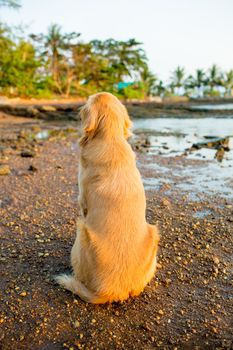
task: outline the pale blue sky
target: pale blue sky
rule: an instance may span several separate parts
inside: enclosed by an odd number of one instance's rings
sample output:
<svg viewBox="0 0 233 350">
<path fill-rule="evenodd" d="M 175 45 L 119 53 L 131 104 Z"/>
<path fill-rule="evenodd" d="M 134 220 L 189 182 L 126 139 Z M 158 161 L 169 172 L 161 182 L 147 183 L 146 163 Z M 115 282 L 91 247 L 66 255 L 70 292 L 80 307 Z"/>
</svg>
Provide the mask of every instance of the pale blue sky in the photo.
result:
<svg viewBox="0 0 233 350">
<path fill-rule="evenodd" d="M 142 42 L 146 51 L 152 71 L 163 79 L 168 79 L 172 70 L 178 65 L 184 66 L 190 74 L 197 68 L 209 68 L 214 62 L 225 70 L 233 68 L 233 0 L 21 0 L 22 8 L 17 11 L 2 8 L 0 15 L 1 20 L 13 25 L 24 24 L 30 26 L 26 31 L 35 33 L 45 32 L 50 23 L 59 23 L 65 31 L 76 31 L 82 33 L 82 40 L 99 39 L 105 39 L 111 37 L 118 39 L 126 40 L 133 37 Z"/>
</svg>

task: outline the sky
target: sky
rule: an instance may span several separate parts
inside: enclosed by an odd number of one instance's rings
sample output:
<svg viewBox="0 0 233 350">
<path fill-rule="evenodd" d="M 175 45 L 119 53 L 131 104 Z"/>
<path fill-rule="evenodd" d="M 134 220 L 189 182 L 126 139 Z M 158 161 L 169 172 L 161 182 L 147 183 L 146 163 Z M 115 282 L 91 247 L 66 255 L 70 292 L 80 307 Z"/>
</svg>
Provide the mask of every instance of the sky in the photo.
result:
<svg viewBox="0 0 233 350">
<path fill-rule="evenodd" d="M 45 32 L 51 23 L 59 23 L 65 32 L 77 31 L 82 34 L 81 39 L 85 41 L 95 39 L 106 39 L 111 37 L 118 40 L 126 40 L 130 38 L 134 38 L 143 43 L 143 47 L 146 52 L 151 70 L 163 80 L 168 80 L 173 70 L 179 65 L 185 68 L 187 73 L 193 74 L 196 68 L 208 69 L 214 63 L 224 70 L 233 69 L 233 0 L 21 0 L 22 8 L 16 11 L 4 8 L 0 10 L 0 20 L 6 22 L 10 25 L 24 25 L 27 33 L 36 33 Z"/>
</svg>

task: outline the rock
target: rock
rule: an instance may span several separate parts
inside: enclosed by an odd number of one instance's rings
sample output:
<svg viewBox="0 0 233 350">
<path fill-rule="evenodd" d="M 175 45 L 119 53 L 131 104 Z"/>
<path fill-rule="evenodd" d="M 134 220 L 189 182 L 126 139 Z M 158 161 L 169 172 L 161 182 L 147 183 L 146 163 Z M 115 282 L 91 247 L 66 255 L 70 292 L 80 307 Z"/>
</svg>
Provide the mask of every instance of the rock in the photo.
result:
<svg viewBox="0 0 233 350">
<path fill-rule="evenodd" d="M 171 205 L 170 201 L 166 198 L 163 198 L 162 201 L 162 205 L 165 207 L 170 207 Z"/>
<path fill-rule="evenodd" d="M 147 136 L 143 142 L 142 142 L 141 146 L 144 147 L 150 147 L 151 145 L 151 143 L 148 137 Z"/>
<path fill-rule="evenodd" d="M 220 261 L 218 257 L 216 256 L 214 256 L 213 259 L 214 264 L 219 265 Z"/>
<path fill-rule="evenodd" d="M 74 327 L 76 328 L 80 327 L 80 323 L 77 319 L 74 323 Z"/>
<path fill-rule="evenodd" d="M 38 170 L 35 166 L 31 165 L 30 165 L 28 169 L 29 171 L 36 172 Z"/>
<path fill-rule="evenodd" d="M 9 175 L 11 173 L 10 169 L 8 165 L 3 164 L 1 165 L 0 166 L 0 175 L 3 175 L 1 176 L 5 175 Z"/>
<path fill-rule="evenodd" d="M 148 148 L 152 147 L 151 146 L 150 138 L 144 135 L 134 135 L 129 141 L 133 149 L 143 153 L 148 152 Z"/>
<path fill-rule="evenodd" d="M 224 158 L 225 150 L 224 148 L 219 148 L 221 149 L 218 149 L 216 153 L 214 158 L 216 158 L 218 162 L 222 162 L 223 158 Z"/>
<path fill-rule="evenodd" d="M 229 145 L 229 137 L 224 137 L 222 138 L 214 138 L 208 141 L 200 142 L 196 143 L 191 146 L 190 151 L 198 150 L 199 149 L 203 148 L 220 149 L 224 148 L 224 151 L 228 151 L 230 150 Z"/>
<path fill-rule="evenodd" d="M 160 309 L 158 312 L 159 315 L 163 315 L 164 313 L 164 311 Z"/>
<path fill-rule="evenodd" d="M 43 105 L 45 106 L 41 106 L 40 109 L 41 111 L 46 112 L 56 112 L 56 108 L 54 106 L 48 105 Z"/>
<path fill-rule="evenodd" d="M 169 286 L 171 283 L 172 282 L 171 279 L 167 279 L 169 278 L 166 279 L 161 281 L 165 286 Z"/>
<path fill-rule="evenodd" d="M 27 116 L 32 117 L 36 117 L 39 113 L 38 109 L 37 109 L 33 107 L 28 107 L 27 110 Z"/>
<path fill-rule="evenodd" d="M 22 156 L 20 157 L 34 157 L 35 156 L 35 152 L 31 150 L 25 150 L 23 151 L 22 151 L 20 155 Z"/>
</svg>

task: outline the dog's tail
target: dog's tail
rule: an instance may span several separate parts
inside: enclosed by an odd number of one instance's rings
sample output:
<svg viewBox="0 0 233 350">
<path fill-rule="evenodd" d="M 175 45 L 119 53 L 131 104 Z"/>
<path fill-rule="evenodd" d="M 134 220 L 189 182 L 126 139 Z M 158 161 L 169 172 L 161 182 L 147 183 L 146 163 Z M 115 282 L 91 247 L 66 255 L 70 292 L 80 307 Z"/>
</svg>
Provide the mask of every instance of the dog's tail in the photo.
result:
<svg viewBox="0 0 233 350">
<path fill-rule="evenodd" d="M 83 300 L 89 303 L 100 304 L 108 302 L 108 298 L 99 296 L 97 295 L 93 292 L 88 289 L 81 281 L 77 280 L 74 276 L 70 275 L 63 274 L 61 275 L 55 276 L 55 278 L 56 282 L 66 289 L 77 295 Z"/>
</svg>

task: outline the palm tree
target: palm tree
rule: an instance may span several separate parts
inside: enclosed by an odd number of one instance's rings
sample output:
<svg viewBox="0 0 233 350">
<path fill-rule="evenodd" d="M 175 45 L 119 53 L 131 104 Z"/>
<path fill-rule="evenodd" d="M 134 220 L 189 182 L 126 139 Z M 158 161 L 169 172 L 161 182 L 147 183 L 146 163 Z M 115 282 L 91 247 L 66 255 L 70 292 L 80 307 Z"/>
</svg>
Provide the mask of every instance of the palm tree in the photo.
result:
<svg viewBox="0 0 233 350">
<path fill-rule="evenodd" d="M 145 90 L 145 92 L 146 96 L 150 96 L 155 95 L 155 91 L 156 87 L 157 77 L 150 71 L 148 66 L 146 65 L 140 75 L 141 75 L 141 80 L 144 86 Z"/>
<path fill-rule="evenodd" d="M 166 86 L 165 88 L 164 84 L 162 80 L 159 80 L 155 86 L 154 93 L 155 95 L 163 97 L 166 91 Z"/>
<path fill-rule="evenodd" d="M 76 32 L 69 33 L 65 33 L 63 34 L 61 30 L 61 26 L 60 26 L 56 24 L 52 24 L 48 29 L 48 32 L 46 36 L 42 34 L 42 38 L 44 42 L 45 52 L 44 52 L 48 57 L 50 61 L 51 65 L 51 72 L 53 77 L 55 81 L 57 81 L 59 65 L 59 61 L 64 55 L 64 51 L 65 51 L 72 47 L 72 40 L 78 38 L 80 35 L 80 33 L 74 33 Z"/>
<path fill-rule="evenodd" d="M 222 78 L 223 78 L 222 74 L 220 70 L 216 64 L 213 64 L 211 68 L 209 69 L 209 73 L 207 77 L 207 82 L 210 87 L 210 91 L 211 93 L 215 91 L 215 88 L 221 86 L 222 84 Z"/>
<path fill-rule="evenodd" d="M 62 49 L 64 42 L 64 37 L 61 32 L 61 28 L 60 26 L 56 24 L 52 24 L 48 29 L 48 33 L 47 34 L 44 38 L 44 45 L 46 49 L 46 54 L 48 55 L 51 65 L 51 72 L 54 80 L 57 81 L 58 77 L 58 64 L 59 60 L 61 57 L 60 50 Z"/>
<path fill-rule="evenodd" d="M 177 88 L 177 92 L 179 96 L 181 93 L 181 89 L 184 85 L 185 79 L 185 71 L 184 67 L 178 66 L 172 73 L 171 79 L 171 83 L 170 86 L 172 89 Z"/>
<path fill-rule="evenodd" d="M 142 44 L 134 39 L 130 39 L 127 41 L 122 41 L 118 42 L 117 51 L 118 49 L 117 57 L 118 55 L 118 64 L 123 64 L 124 67 L 122 71 L 122 78 L 124 75 L 128 76 L 133 77 L 133 75 L 139 75 L 146 69 L 147 65 L 147 59 L 144 50 L 140 47 L 141 45 Z"/>
<path fill-rule="evenodd" d="M 198 97 L 202 97 L 203 95 L 203 89 L 207 82 L 206 77 L 206 75 L 203 69 L 197 69 L 194 76 L 190 75 L 187 79 L 185 83 L 186 88 L 189 89 L 194 90 L 196 87 L 197 89 L 197 95 Z"/>
<path fill-rule="evenodd" d="M 32 34 L 29 36 L 35 41 L 42 45 L 40 49 L 42 57 L 46 57 L 47 63 L 52 77 L 56 87 L 58 91 L 62 94 L 65 89 L 65 95 L 69 94 L 70 86 L 73 79 L 73 75 L 74 69 L 72 59 L 72 50 L 78 43 L 73 41 L 80 36 L 80 33 L 73 32 L 69 33 L 62 33 L 61 26 L 56 24 L 52 24 L 48 29 L 48 33 L 36 35 Z"/>
<path fill-rule="evenodd" d="M 226 73 L 223 81 L 223 85 L 226 91 L 226 95 L 230 96 L 232 95 L 233 83 L 233 70 L 231 70 Z"/>
</svg>

